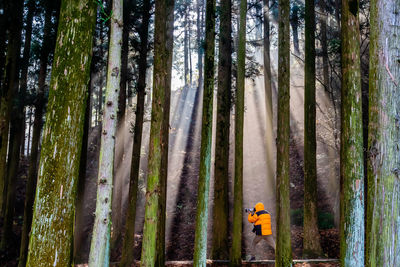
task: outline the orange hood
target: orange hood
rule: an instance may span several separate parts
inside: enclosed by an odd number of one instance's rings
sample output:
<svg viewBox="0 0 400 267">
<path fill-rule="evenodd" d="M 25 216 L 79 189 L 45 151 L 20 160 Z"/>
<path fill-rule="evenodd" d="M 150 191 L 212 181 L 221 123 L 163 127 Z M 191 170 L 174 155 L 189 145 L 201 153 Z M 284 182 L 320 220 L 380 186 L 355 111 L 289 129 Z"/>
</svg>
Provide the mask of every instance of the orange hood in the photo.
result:
<svg viewBox="0 0 400 267">
<path fill-rule="evenodd" d="M 257 212 L 263 210 L 264 210 L 264 207 L 263 203 L 260 202 L 256 204 L 255 207 L 255 211 Z"/>
</svg>

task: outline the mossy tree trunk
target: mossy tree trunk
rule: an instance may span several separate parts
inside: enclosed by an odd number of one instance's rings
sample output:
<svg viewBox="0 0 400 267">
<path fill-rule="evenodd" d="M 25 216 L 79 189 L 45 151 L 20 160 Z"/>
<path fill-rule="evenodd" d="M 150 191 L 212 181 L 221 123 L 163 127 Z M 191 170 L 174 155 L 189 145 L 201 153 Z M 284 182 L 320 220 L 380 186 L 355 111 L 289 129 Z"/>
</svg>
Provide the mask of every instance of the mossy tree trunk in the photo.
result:
<svg viewBox="0 0 400 267">
<path fill-rule="evenodd" d="M 76 187 L 79 174 L 79 168 L 87 90 L 90 72 L 92 36 L 96 14 L 95 2 L 91 1 L 74 0 L 72 1 L 62 1 L 59 25 L 50 86 L 48 110 L 46 118 L 46 125 L 44 130 L 38 176 L 38 182 L 36 194 L 33 221 L 30 239 L 27 266 L 71 266 Z"/>
<path fill-rule="evenodd" d="M 163 229 L 165 217 L 166 179 L 166 161 L 168 154 L 169 116 L 170 82 L 169 74 L 171 70 L 167 70 L 173 66 L 168 63 L 170 62 L 169 41 L 172 36 L 169 36 L 169 21 L 171 14 L 171 5 L 174 6 L 174 0 L 163 0 L 155 2 L 155 25 L 154 58 L 152 111 L 148 166 L 148 171 L 145 211 L 145 220 L 143 232 L 143 238 L 141 260 L 141 266 L 152 266 L 164 264 L 160 262 L 160 253 L 164 254 L 164 251 L 158 251 L 160 248 L 158 242 L 166 242 L 160 239 L 165 238 Z"/>
<path fill-rule="evenodd" d="M 164 108 L 162 131 L 167 134 L 163 135 L 163 143 L 165 148 L 162 152 L 161 159 L 161 175 L 160 210 L 161 214 L 157 234 L 157 245 L 156 250 L 157 250 L 155 266 L 160 267 L 165 267 L 165 241 L 166 221 L 167 187 L 168 165 L 169 130 L 170 106 L 171 79 L 172 75 L 173 48 L 174 14 L 174 8 L 175 0 L 167 0 L 166 7 L 166 53 L 167 63 L 165 81 L 165 97 L 164 102 L 165 110 Z"/>
<path fill-rule="evenodd" d="M 304 223 L 303 256 L 313 258 L 322 255 L 322 249 L 320 243 L 320 236 L 318 228 L 317 197 L 317 176 L 316 153 L 316 94 L 315 45 L 315 7 L 314 0 L 306 0 L 305 3 L 305 84 L 304 111 L 305 124 L 304 129 Z"/>
<path fill-rule="evenodd" d="M 19 65 L 21 72 L 21 81 L 17 80 L 15 86 L 20 88 L 16 90 L 12 106 L 12 110 L 13 118 L 10 122 L 10 136 L 8 158 L 8 164 L 6 180 L 7 188 L 6 190 L 7 194 L 6 199 L 5 214 L 3 223 L 2 236 L 0 247 L 4 250 L 11 244 L 14 237 L 13 232 L 14 213 L 17 181 L 18 181 L 18 175 L 17 175 L 20 158 L 21 144 L 24 137 L 24 128 L 25 120 L 24 105 L 27 87 L 27 79 L 31 41 L 33 16 L 35 11 L 35 3 L 31 0 L 27 2 L 28 11 L 26 21 L 25 35 L 24 40 L 25 40 L 23 56 Z"/>
<path fill-rule="evenodd" d="M 246 40 L 246 24 L 247 4 L 247 0 L 240 0 L 240 12 L 238 37 L 237 68 L 237 81 L 236 92 L 235 115 L 235 146 L 234 191 L 233 229 L 232 244 L 230 259 L 231 266 L 241 266 L 242 246 L 241 248 L 242 242 L 243 198 L 243 136 L 244 114 L 244 101 L 245 79 Z"/>
<path fill-rule="evenodd" d="M 144 107 L 146 83 L 147 60 L 148 48 L 148 37 L 150 13 L 151 3 L 150 5 L 150 0 L 143 1 L 142 20 L 142 24 L 139 31 L 140 40 L 140 55 L 138 67 L 139 77 L 138 75 L 137 97 L 137 101 L 135 115 L 135 120 L 133 142 L 130 179 L 129 192 L 129 199 L 126 223 L 125 228 L 125 234 L 122 247 L 122 257 L 119 266 L 123 267 L 132 265 L 134 261 L 134 255 L 133 251 L 134 247 L 134 241 L 136 210 L 140 164 L 140 156 L 142 141 L 142 136 L 144 112 Z"/>
<path fill-rule="evenodd" d="M 276 213 L 277 241 L 275 253 L 276 266 L 280 266 L 285 267 L 292 266 L 292 255 L 290 231 L 290 218 L 289 175 L 289 156 L 290 122 L 290 39 L 289 24 L 290 0 L 281 0 L 279 3 L 279 19 L 278 17 L 279 29 L 278 46 L 279 50 L 278 55 L 279 60 L 278 65 L 278 111 L 277 115 L 278 119 L 277 138 L 276 195 Z"/>
<path fill-rule="evenodd" d="M 0 199 L 1 215 L 4 216 L 7 196 L 7 160 L 9 137 L 9 131 L 10 117 L 14 95 L 17 95 L 19 83 L 19 70 L 18 63 L 20 55 L 19 55 L 21 43 L 21 35 L 23 11 L 23 0 L 17 0 L 6 3 L 9 14 L 13 14 L 10 19 L 7 50 L 6 60 L 4 70 L 4 79 L 2 83 L 0 98 Z"/>
<path fill-rule="evenodd" d="M 371 5 L 371 22 L 369 104 L 369 132 L 368 145 L 369 149 L 368 168 L 367 223 L 366 235 L 367 239 L 366 256 L 366 266 L 400 266 L 400 213 L 399 146 L 399 114 L 400 96 L 399 92 L 400 70 L 400 65 L 398 60 L 400 43 L 398 36 L 400 35 L 400 0 L 372 0 Z"/>
<path fill-rule="evenodd" d="M 197 210 L 196 217 L 195 239 L 194 252 L 194 266 L 206 266 L 207 242 L 208 208 L 209 186 L 211 159 L 212 127 L 213 122 L 213 100 L 214 80 L 215 68 L 214 70 L 215 47 L 215 0 L 206 0 L 206 25 L 205 34 L 206 34 L 204 46 L 205 51 L 204 68 L 204 82 L 203 97 L 202 120 L 200 159 L 200 167 L 198 185 Z"/>
<path fill-rule="evenodd" d="M 341 37 L 342 57 L 341 61 L 342 67 L 342 85 L 341 98 L 342 102 L 341 115 L 341 135 L 340 160 L 341 196 L 340 201 L 341 207 L 340 230 L 340 258 L 341 266 L 364 266 L 364 170 L 363 147 L 362 110 L 361 76 L 360 59 L 359 3 L 358 0 L 342 0 L 342 26 Z"/>
<path fill-rule="evenodd" d="M 113 183 L 114 171 L 115 145 L 115 141 L 117 126 L 118 98 L 119 97 L 120 85 L 122 39 L 123 25 L 123 0 L 114 0 L 112 3 L 112 14 L 110 24 L 110 42 L 108 55 L 107 78 L 105 106 L 103 114 L 99 163 L 99 167 L 97 183 L 97 195 L 95 217 L 94 225 L 89 257 L 89 266 L 95 267 L 98 266 L 108 266 L 110 254 L 111 220 L 111 204 Z"/>
<path fill-rule="evenodd" d="M 232 63 L 231 50 L 232 52 L 231 43 L 232 40 L 231 35 L 232 30 L 231 21 L 231 0 L 222 0 L 220 4 L 220 36 L 218 70 L 217 116 L 216 128 L 215 161 L 214 188 L 214 201 L 213 214 L 215 214 L 213 222 L 212 243 L 212 259 L 229 259 L 228 243 L 229 231 L 228 225 L 229 213 L 229 200 L 228 196 L 229 184 L 229 132 L 230 128 L 231 68 Z"/>
</svg>

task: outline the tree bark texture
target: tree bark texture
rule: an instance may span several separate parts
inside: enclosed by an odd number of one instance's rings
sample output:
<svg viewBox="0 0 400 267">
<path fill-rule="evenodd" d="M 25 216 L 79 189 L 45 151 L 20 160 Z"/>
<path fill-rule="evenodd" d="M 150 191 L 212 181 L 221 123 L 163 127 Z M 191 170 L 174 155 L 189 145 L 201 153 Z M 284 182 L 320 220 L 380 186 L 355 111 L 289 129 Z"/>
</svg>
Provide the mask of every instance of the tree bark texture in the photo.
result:
<svg viewBox="0 0 400 267">
<path fill-rule="evenodd" d="M 370 72 L 369 95 L 369 132 L 368 145 L 369 149 L 368 168 L 367 229 L 366 266 L 400 266 L 400 213 L 399 146 L 399 116 L 400 96 L 399 92 L 400 70 L 399 53 L 400 42 L 398 37 L 400 33 L 400 0 L 372 0 L 371 5 Z"/>
<path fill-rule="evenodd" d="M 167 187 L 168 165 L 169 130 L 170 110 L 170 102 L 171 82 L 172 72 L 173 50 L 173 45 L 174 37 L 173 33 L 174 29 L 174 8 L 175 0 L 168 0 L 166 5 L 166 52 L 167 64 L 165 82 L 165 91 L 166 91 L 164 103 L 165 109 L 163 116 L 163 120 L 162 131 L 167 134 L 163 135 L 163 143 L 165 148 L 162 152 L 161 159 L 161 175 L 160 210 L 161 214 L 157 234 L 157 245 L 156 250 L 157 250 L 155 266 L 160 267 L 165 267 L 165 241 L 166 221 Z"/>
<path fill-rule="evenodd" d="M 0 207 L 2 212 L 1 215 L 3 216 L 5 211 L 7 191 L 7 158 L 9 138 L 9 128 L 10 118 L 14 96 L 18 94 L 19 78 L 19 63 L 21 40 L 21 35 L 23 11 L 23 0 L 17 0 L 8 3 L 8 9 L 13 16 L 11 16 L 10 20 L 6 61 L 4 69 L 4 79 L 2 83 L 0 98 Z"/>
<path fill-rule="evenodd" d="M 72 0 L 74 1 L 62 1 L 59 25 L 50 86 L 48 110 L 46 117 L 46 125 L 44 131 L 38 175 L 38 182 L 36 194 L 32 228 L 30 239 L 27 266 L 71 266 L 76 187 L 79 174 L 79 168 L 87 90 L 90 72 L 92 36 L 96 14 L 95 4 L 91 1 Z"/>
<path fill-rule="evenodd" d="M 240 0 L 240 12 L 238 36 L 237 69 L 236 103 L 235 104 L 235 143 L 234 192 L 233 228 L 232 245 L 230 258 L 231 262 L 231 266 L 241 266 L 242 238 L 243 204 L 243 136 L 244 114 L 245 69 L 246 49 L 246 24 L 247 4 L 247 0 Z"/>
<path fill-rule="evenodd" d="M 341 190 L 340 201 L 341 207 L 340 230 L 340 258 L 341 266 L 364 266 L 364 173 L 363 150 L 362 107 L 360 52 L 359 9 L 359 4 L 358 0 L 342 0 L 342 29 L 341 33 L 342 61 L 342 85 L 341 132 L 340 162 Z"/>
<path fill-rule="evenodd" d="M 318 229 L 317 194 L 317 176 L 316 153 L 316 87 L 315 83 L 316 79 L 315 60 L 315 7 L 314 0 L 306 0 L 305 3 L 305 84 L 304 111 L 305 124 L 304 129 L 304 224 L 303 255 L 310 257 L 317 257 L 323 254 L 320 243 L 320 235 Z"/>
<path fill-rule="evenodd" d="M 146 83 L 147 60 L 148 46 L 148 37 L 150 13 L 151 3 L 150 5 L 150 0 L 144 0 L 142 24 L 139 31 L 139 34 L 141 42 L 139 51 L 140 55 L 138 67 L 138 71 L 137 102 L 135 114 L 135 121 L 132 153 L 129 192 L 129 199 L 126 223 L 125 228 L 125 234 L 123 243 L 121 260 L 119 266 L 123 267 L 126 266 L 131 266 L 134 262 L 134 253 L 133 255 L 135 226 L 136 210 L 140 164 L 140 155 L 142 143 L 142 136 L 144 112 L 144 107 Z"/>
<path fill-rule="evenodd" d="M 222 0 L 220 4 L 220 36 L 218 70 L 217 114 L 216 131 L 215 157 L 214 190 L 214 202 L 213 213 L 214 215 L 212 235 L 212 259 L 229 259 L 228 241 L 229 233 L 229 226 L 228 222 L 229 216 L 229 199 L 228 195 L 229 187 L 229 145 L 231 94 L 231 72 L 232 58 L 231 53 L 232 49 L 231 44 L 232 39 L 231 36 L 232 29 L 231 22 L 231 0 Z"/>
<path fill-rule="evenodd" d="M 289 152 L 290 130 L 290 31 L 289 27 L 290 5 L 289 0 L 281 0 L 279 3 L 279 13 L 278 22 L 279 26 L 278 43 L 279 52 L 278 53 L 278 107 L 277 149 L 276 205 L 276 213 L 277 241 L 275 253 L 276 266 L 281 266 L 283 267 L 292 266 L 292 255 L 290 231 L 290 214 L 289 181 Z"/>
<path fill-rule="evenodd" d="M 111 204 L 113 183 L 114 171 L 115 145 L 115 141 L 117 125 L 118 100 L 120 89 L 121 58 L 123 23 L 123 0 L 114 0 L 112 3 L 112 15 L 110 23 L 110 34 L 109 57 L 107 71 L 106 97 L 102 123 L 101 142 L 99 162 L 97 197 L 96 204 L 95 218 L 89 258 L 89 266 L 93 267 L 109 265 L 110 249 L 111 223 Z"/>
<path fill-rule="evenodd" d="M 123 3 L 123 23 L 124 21 L 122 39 L 121 62 L 121 68 L 120 91 L 118 101 L 117 124 L 114 170 L 115 172 L 114 176 L 113 197 L 112 210 L 113 208 L 112 220 L 113 232 L 112 230 L 111 247 L 112 250 L 118 250 L 122 241 L 122 232 L 124 219 L 122 194 L 124 185 L 122 175 L 117 176 L 117 171 L 124 165 L 125 153 L 125 138 L 129 131 L 125 127 L 126 98 L 127 96 L 126 89 L 128 69 L 129 39 L 129 33 L 131 29 L 130 16 L 131 9 L 130 5 L 131 5 L 130 1 L 124 0 Z"/>
<path fill-rule="evenodd" d="M 153 88 L 152 105 L 152 112 L 150 136 L 147 185 L 145 211 L 145 219 L 143 232 L 143 236 L 141 260 L 141 266 L 154 266 L 158 264 L 159 248 L 157 242 L 162 242 L 158 233 L 164 224 L 163 220 L 165 219 L 163 206 L 165 201 L 166 192 L 165 191 L 166 181 L 165 170 L 166 166 L 164 162 L 166 153 L 168 153 L 168 140 L 169 130 L 168 126 L 169 112 L 170 85 L 168 85 L 168 68 L 170 56 L 167 43 L 168 39 L 168 16 L 170 12 L 170 6 L 174 4 L 173 0 L 164 0 L 155 2 L 155 29 L 154 52 Z"/>
<path fill-rule="evenodd" d="M 209 186 L 211 159 L 212 130 L 213 112 L 213 101 L 214 79 L 215 70 L 214 68 L 215 46 L 215 11 L 216 5 L 215 0 L 206 0 L 206 14 L 205 18 L 206 28 L 205 32 L 206 36 L 205 38 L 204 81 L 203 99 L 202 118 L 201 142 L 200 155 L 200 168 L 198 184 L 197 212 L 196 217 L 195 243 L 194 250 L 194 266 L 206 266 L 207 242 L 208 208 Z"/>
</svg>

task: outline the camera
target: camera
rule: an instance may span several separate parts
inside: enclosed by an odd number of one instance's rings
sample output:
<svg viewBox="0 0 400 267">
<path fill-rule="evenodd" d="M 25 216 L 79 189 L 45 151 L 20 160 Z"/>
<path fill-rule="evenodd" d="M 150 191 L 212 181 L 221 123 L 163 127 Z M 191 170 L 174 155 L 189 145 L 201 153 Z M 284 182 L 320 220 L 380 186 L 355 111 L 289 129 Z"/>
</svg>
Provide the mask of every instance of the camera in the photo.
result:
<svg viewBox="0 0 400 267">
<path fill-rule="evenodd" d="M 254 213 L 255 211 L 255 209 L 253 208 L 245 208 L 245 212 L 248 213 Z"/>
</svg>

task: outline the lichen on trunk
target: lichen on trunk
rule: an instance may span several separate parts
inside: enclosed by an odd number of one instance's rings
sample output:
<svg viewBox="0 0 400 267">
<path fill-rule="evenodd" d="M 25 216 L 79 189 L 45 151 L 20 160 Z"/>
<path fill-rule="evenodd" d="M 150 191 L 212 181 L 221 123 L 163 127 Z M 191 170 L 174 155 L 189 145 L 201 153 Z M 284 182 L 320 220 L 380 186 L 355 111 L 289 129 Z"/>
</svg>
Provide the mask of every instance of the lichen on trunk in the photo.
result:
<svg viewBox="0 0 400 267">
<path fill-rule="evenodd" d="M 107 71 L 107 79 L 105 105 L 103 115 L 102 124 L 98 179 L 97 180 L 97 193 L 95 217 L 89 257 L 89 266 L 93 267 L 109 265 L 110 249 L 111 223 L 111 204 L 113 183 L 114 171 L 115 141 L 117 126 L 118 99 L 120 90 L 121 50 L 123 26 L 123 0 L 114 0 L 112 3 L 112 10 L 110 35 L 109 56 Z"/>
<path fill-rule="evenodd" d="M 90 68 L 92 37 L 96 13 L 95 5 L 93 1 L 74 0 L 70 1 L 63 0 L 61 7 L 60 18 L 50 86 L 48 110 L 46 117 L 46 123 L 44 131 L 38 175 L 38 182 L 36 194 L 33 221 L 30 239 L 27 266 L 71 266 L 74 217 L 76 188 L 79 173 L 79 167 L 85 109 Z"/>
<path fill-rule="evenodd" d="M 358 0 L 342 0 L 342 34 L 341 38 L 342 56 L 342 86 L 341 133 L 340 165 L 341 187 L 341 197 L 340 201 L 341 207 L 340 230 L 340 258 L 341 266 L 364 266 L 364 173 L 363 150 L 362 111 L 361 86 L 360 49 L 359 12 Z"/>
<path fill-rule="evenodd" d="M 174 7 L 174 0 L 162 0 L 155 2 L 155 29 L 154 52 L 153 88 L 152 105 L 152 110 L 150 136 L 147 185 L 145 211 L 141 260 L 141 266 L 153 266 L 162 264 L 163 258 L 164 251 L 160 251 L 159 242 L 165 242 L 160 238 L 165 238 L 163 231 L 165 216 L 166 179 L 167 157 L 168 153 L 169 117 L 169 109 L 170 87 L 170 77 L 168 68 L 173 67 L 169 63 L 170 61 L 169 38 L 173 38 L 170 34 L 168 21 L 171 15 L 171 6 Z"/>
<path fill-rule="evenodd" d="M 366 266 L 370 267 L 377 266 L 400 266 L 400 212 L 399 145 L 400 130 L 399 125 L 399 116 L 400 96 L 399 92 L 400 70 L 400 65 L 398 61 L 400 42 L 399 38 L 400 32 L 400 0 L 372 0 L 371 5 L 371 22 L 369 104 L 369 124 L 368 149 L 369 153 L 368 162 L 368 183 L 366 229 Z"/>
</svg>

